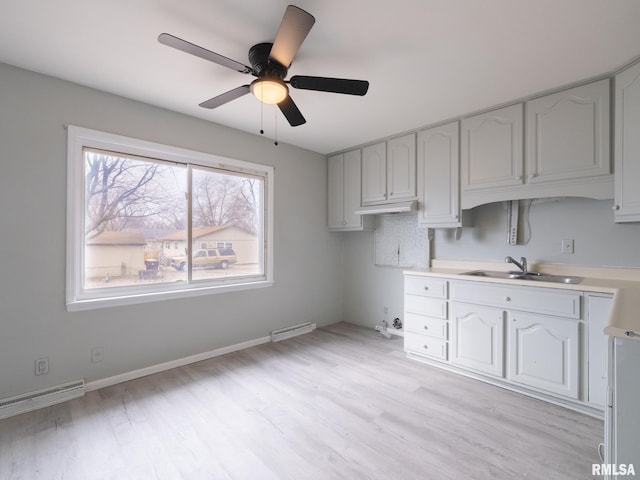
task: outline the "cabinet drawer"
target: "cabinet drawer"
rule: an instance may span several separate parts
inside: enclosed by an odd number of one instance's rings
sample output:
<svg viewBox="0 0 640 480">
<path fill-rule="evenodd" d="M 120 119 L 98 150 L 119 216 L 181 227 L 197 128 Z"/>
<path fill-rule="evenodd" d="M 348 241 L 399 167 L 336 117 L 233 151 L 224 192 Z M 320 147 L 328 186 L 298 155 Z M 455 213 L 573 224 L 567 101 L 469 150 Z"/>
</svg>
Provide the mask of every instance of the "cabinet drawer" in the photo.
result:
<svg viewBox="0 0 640 480">
<path fill-rule="evenodd" d="M 415 353 L 420 355 L 433 357 L 438 359 L 447 360 L 447 343 L 445 340 L 409 332 L 405 332 L 405 338 L 404 342 L 405 350 L 409 352 Z"/>
<path fill-rule="evenodd" d="M 405 317 L 405 330 L 411 332 L 420 333 L 429 336 L 447 340 L 448 328 L 447 329 L 448 322 L 445 320 L 411 313 L 407 313 Z"/>
<path fill-rule="evenodd" d="M 580 294 L 557 289 L 520 287 L 516 286 L 501 286 L 484 284 L 477 282 L 451 282 L 451 298 L 456 301 L 498 307 L 513 310 L 521 310 L 529 312 L 575 318 L 581 318 L 580 303 Z"/>
<path fill-rule="evenodd" d="M 420 276 L 412 276 L 406 275 L 404 286 L 406 294 L 414 295 L 418 295 L 437 298 L 447 298 L 447 286 L 448 282 L 445 280 L 435 278 Z"/>
<path fill-rule="evenodd" d="M 411 313 L 445 319 L 447 318 L 447 301 L 442 299 L 429 298 L 415 295 L 405 295 L 405 314 Z"/>
</svg>

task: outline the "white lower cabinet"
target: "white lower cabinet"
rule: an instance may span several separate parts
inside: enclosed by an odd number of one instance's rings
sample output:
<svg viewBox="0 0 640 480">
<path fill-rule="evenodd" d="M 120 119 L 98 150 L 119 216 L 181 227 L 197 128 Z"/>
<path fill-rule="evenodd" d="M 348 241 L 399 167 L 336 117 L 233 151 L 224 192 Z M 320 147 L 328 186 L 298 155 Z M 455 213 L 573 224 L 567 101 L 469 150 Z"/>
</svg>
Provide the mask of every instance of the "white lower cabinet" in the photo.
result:
<svg viewBox="0 0 640 480">
<path fill-rule="evenodd" d="M 585 299 L 588 321 L 588 401 L 592 404 L 602 407 L 606 405 L 607 377 L 607 364 L 608 342 L 609 337 L 604 334 L 604 331 L 612 305 L 612 297 L 608 295 L 585 294 Z"/>
<path fill-rule="evenodd" d="M 404 286 L 404 313 L 405 317 L 404 324 L 405 333 L 404 338 L 404 347 L 406 352 L 442 361 L 446 361 L 448 357 L 448 305 L 447 301 L 448 293 L 448 282 L 444 280 L 421 276 L 406 275 Z"/>
<path fill-rule="evenodd" d="M 592 412 L 604 409 L 606 374 L 606 339 L 602 331 L 612 305 L 611 295 L 577 291 L 572 289 L 510 285 L 488 282 L 475 282 L 409 274 L 405 274 L 405 350 L 409 357 L 420 360 L 542 398 L 554 399 L 582 411 Z"/>
<path fill-rule="evenodd" d="M 451 346 L 450 359 L 451 363 L 470 368 L 487 374 L 504 377 L 504 311 L 500 309 L 460 303 L 452 303 L 451 314 L 451 333 L 450 342 Z"/>
<path fill-rule="evenodd" d="M 509 365 L 507 378 L 511 381 L 575 399 L 579 398 L 580 348 L 580 322 L 572 319 L 520 312 L 510 312 L 508 324 L 509 346 Z"/>
</svg>

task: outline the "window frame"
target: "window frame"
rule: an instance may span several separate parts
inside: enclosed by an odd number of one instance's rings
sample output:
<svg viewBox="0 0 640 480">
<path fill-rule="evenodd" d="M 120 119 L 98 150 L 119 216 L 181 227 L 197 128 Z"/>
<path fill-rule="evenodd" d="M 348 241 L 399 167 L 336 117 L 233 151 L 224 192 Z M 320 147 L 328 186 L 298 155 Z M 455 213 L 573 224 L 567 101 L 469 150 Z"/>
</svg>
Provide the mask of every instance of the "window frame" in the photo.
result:
<svg viewBox="0 0 640 480">
<path fill-rule="evenodd" d="M 269 287 L 273 285 L 274 180 L 274 167 L 153 142 L 76 126 L 67 125 L 67 185 L 66 272 L 66 306 L 68 311 L 77 311 L 116 306 L 127 305 Z M 130 286 L 85 291 L 83 287 L 84 271 L 84 198 L 85 186 L 83 148 L 93 148 L 171 162 L 187 167 L 191 165 L 226 170 L 236 174 L 263 177 L 264 187 L 262 222 L 263 234 L 262 256 L 264 272 L 261 276 L 219 279 L 206 282 L 200 281 L 178 285 L 157 283 L 152 290 L 148 285 L 142 287 Z"/>
</svg>

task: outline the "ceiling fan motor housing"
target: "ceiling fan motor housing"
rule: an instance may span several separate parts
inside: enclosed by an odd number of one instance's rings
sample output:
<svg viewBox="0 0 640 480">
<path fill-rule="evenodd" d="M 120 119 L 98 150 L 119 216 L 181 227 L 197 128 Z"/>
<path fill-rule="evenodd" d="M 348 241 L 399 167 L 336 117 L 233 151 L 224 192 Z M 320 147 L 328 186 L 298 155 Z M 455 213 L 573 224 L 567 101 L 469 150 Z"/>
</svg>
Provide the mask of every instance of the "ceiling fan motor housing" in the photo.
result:
<svg viewBox="0 0 640 480">
<path fill-rule="evenodd" d="M 283 66 L 273 59 L 268 59 L 273 45 L 272 43 L 259 43 L 250 48 L 248 57 L 253 69 L 253 74 L 258 77 L 275 77 L 283 80 L 287 76 L 288 68 Z"/>
</svg>

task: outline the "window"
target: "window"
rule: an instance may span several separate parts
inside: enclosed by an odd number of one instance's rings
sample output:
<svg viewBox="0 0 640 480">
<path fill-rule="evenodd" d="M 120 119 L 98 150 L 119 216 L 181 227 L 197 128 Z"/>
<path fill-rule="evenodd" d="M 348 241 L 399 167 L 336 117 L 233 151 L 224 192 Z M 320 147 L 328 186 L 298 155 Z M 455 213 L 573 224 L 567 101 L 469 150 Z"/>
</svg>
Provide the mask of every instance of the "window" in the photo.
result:
<svg viewBox="0 0 640 480">
<path fill-rule="evenodd" d="M 67 307 L 69 311 L 268 286 L 273 282 L 272 238 L 273 168 L 251 163 L 90 130 L 69 125 L 68 134 L 67 298 Z M 215 245 L 226 247 L 207 251 L 207 245 Z"/>
</svg>

